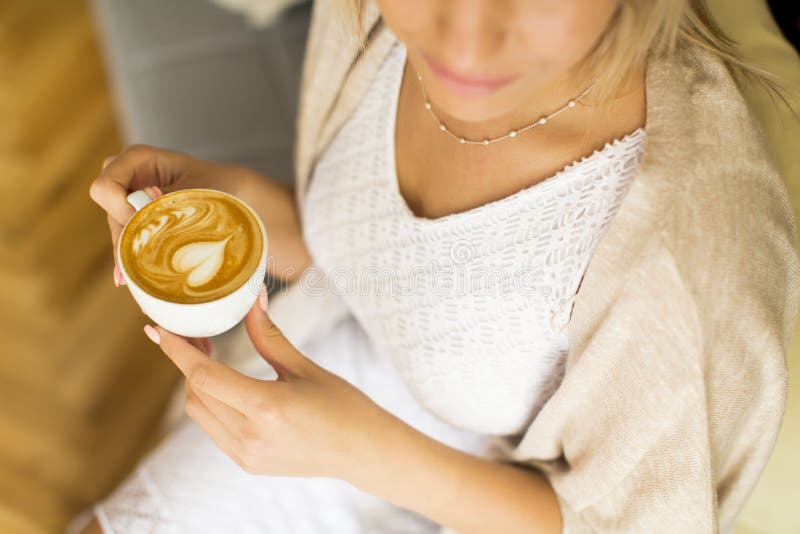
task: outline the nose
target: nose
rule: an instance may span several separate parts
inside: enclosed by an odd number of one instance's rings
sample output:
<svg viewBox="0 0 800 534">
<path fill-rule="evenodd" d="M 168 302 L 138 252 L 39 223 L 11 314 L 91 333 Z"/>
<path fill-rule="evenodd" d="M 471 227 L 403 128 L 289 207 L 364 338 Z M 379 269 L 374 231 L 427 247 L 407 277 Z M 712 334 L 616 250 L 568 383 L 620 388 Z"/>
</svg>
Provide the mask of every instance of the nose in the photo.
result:
<svg viewBox="0 0 800 534">
<path fill-rule="evenodd" d="M 444 0 L 439 2 L 435 18 L 435 25 L 437 49 L 430 51 L 433 58 L 450 71 L 465 78 L 489 78 L 501 76 L 508 73 L 498 72 L 492 68 L 492 60 L 497 56 L 505 41 L 510 23 L 507 2 L 503 0 Z"/>
</svg>

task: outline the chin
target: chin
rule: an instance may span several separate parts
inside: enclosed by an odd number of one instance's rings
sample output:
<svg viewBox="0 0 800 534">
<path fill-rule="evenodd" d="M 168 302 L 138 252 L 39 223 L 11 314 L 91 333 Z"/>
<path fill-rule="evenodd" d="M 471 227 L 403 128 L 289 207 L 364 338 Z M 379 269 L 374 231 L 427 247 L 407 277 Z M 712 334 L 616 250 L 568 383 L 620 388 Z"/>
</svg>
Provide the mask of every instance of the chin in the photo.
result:
<svg viewBox="0 0 800 534">
<path fill-rule="evenodd" d="M 525 90 L 521 88 L 519 84 L 511 84 L 486 94 L 461 94 L 436 81 L 435 83 L 426 82 L 425 89 L 436 113 L 445 121 L 449 118 L 471 123 L 481 123 L 508 116 L 524 106 L 524 98 Z"/>
<path fill-rule="evenodd" d="M 434 107 L 434 111 L 444 120 L 450 118 L 465 122 L 483 122 L 500 117 L 514 110 L 517 106 L 520 89 L 520 80 L 515 80 L 501 86 L 491 89 L 465 85 L 451 79 L 442 79 L 430 69 L 423 58 L 412 58 L 409 52 L 409 59 L 414 65 L 414 72 L 422 72 L 424 87 L 428 97 Z"/>
<path fill-rule="evenodd" d="M 515 108 L 513 105 L 499 105 L 490 101 L 487 97 L 474 98 L 467 100 L 460 98 L 439 98 L 431 97 L 436 112 L 445 122 L 447 118 L 454 118 L 460 121 L 471 123 L 480 123 L 489 121 L 505 115 Z"/>
</svg>

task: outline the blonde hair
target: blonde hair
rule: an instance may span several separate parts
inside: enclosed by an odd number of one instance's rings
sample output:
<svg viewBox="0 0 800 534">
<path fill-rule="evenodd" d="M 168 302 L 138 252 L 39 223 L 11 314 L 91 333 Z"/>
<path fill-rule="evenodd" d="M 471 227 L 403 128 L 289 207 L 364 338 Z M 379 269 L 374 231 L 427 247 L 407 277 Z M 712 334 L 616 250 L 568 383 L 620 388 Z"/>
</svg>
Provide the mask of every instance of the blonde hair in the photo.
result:
<svg viewBox="0 0 800 534">
<path fill-rule="evenodd" d="M 742 58 L 738 52 L 736 43 L 722 31 L 712 18 L 704 0 L 619 0 L 617 8 L 608 26 L 584 64 L 584 74 L 598 81 L 593 96 L 600 99 L 611 97 L 631 69 L 644 64 L 649 56 L 670 56 L 682 45 L 689 44 L 697 46 L 719 57 L 736 79 L 749 78 L 761 83 L 773 96 L 777 96 L 788 105 L 781 82 L 777 77 Z M 364 29 L 365 0 L 337 0 L 346 25 L 358 35 L 360 43 L 365 41 Z"/>
</svg>

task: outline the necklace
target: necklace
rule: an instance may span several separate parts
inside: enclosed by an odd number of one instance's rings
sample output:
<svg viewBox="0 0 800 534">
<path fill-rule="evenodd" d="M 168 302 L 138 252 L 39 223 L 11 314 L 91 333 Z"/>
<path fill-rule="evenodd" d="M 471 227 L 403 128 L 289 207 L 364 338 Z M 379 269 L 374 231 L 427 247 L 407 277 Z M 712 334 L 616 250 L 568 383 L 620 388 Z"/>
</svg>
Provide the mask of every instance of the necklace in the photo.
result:
<svg viewBox="0 0 800 534">
<path fill-rule="evenodd" d="M 425 108 L 428 110 L 438 125 L 439 130 L 448 134 L 454 138 L 461 144 L 474 144 L 486 146 L 492 143 L 508 138 L 514 138 L 521 133 L 537 126 L 543 125 L 556 116 L 566 110 L 574 107 L 595 85 L 594 81 L 582 92 L 574 98 L 568 101 L 565 105 L 553 112 L 540 118 L 528 125 L 518 129 L 513 129 L 501 136 L 494 138 L 488 138 L 481 140 L 470 140 L 456 134 L 449 130 L 434 111 L 431 103 L 428 98 L 423 84 L 421 75 L 417 75 L 423 95 Z"/>
</svg>

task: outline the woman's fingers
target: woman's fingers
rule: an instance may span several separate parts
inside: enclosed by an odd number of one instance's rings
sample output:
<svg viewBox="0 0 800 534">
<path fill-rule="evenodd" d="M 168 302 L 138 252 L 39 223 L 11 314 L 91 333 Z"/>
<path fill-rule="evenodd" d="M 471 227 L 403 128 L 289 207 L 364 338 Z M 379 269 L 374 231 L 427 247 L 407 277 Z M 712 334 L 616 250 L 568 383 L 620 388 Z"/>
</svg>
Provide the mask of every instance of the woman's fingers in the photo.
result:
<svg viewBox="0 0 800 534">
<path fill-rule="evenodd" d="M 124 226 L 124 223 L 120 223 L 110 212 L 107 215 L 107 220 L 110 230 L 113 250 L 116 251 L 120 235 Z M 142 188 L 150 198 L 154 200 L 158 198 L 163 194 L 160 188 L 156 186 L 149 186 Z M 127 201 L 127 193 L 125 196 L 125 201 L 131 209 L 133 209 Z M 116 253 L 115 255 L 115 261 L 116 259 Z"/>
<path fill-rule="evenodd" d="M 114 257 L 114 282 L 116 286 L 125 285 L 125 281 L 117 262 L 116 251 L 120 233 L 123 227 L 114 219 L 108 214 L 107 219 L 110 231 L 112 244 L 112 253 Z"/>
<path fill-rule="evenodd" d="M 129 159 L 121 160 L 124 153 L 111 159 L 107 158 L 104 162 L 104 166 L 99 175 L 91 184 L 89 193 L 91 198 L 106 211 L 111 219 L 120 226 L 124 225 L 136 211 L 127 201 L 128 192 L 136 176 L 133 167 L 129 165 Z"/>
<path fill-rule="evenodd" d="M 209 408 L 205 405 L 203 400 L 192 392 L 187 379 L 185 385 L 186 396 L 185 409 L 186 413 L 207 433 L 218 447 L 230 457 L 238 462 L 238 440 Z"/>
<path fill-rule="evenodd" d="M 251 307 L 244 319 L 246 331 L 256 350 L 276 372 L 281 380 L 288 380 L 293 377 L 302 376 L 309 366 L 314 367 L 313 362 L 297 350 L 272 321 L 268 314 L 262 306 L 266 297 L 266 290 L 262 284 L 260 296 Z"/>
<path fill-rule="evenodd" d="M 244 428 L 247 423 L 247 419 L 244 414 L 213 397 L 201 391 L 195 391 L 191 386 L 190 382 L 187 378 L 184 382 L 184 388 L 187 402 L 194 397 L 203 404 L 214 417 L 225 427 L 229 434 L 237 438 L 241 436 Z"/>
<path fill-rule="evenodd" d="M 195 391 L 191 386 L 190 382 L 187 378 L 184 382 L 184 387 L 187 403 L 191 397 L 197 397 L 203 404 L 229 432 L 234 436 L 241 436 L 243 428 L 246 423 L 246 416 L 241 412 L 205 393 L 201 390 Z M 193 346 L 203 351 L 209 357 L 213 349 L 210 339 L 206 337 L 200 338 L 184 338 Z"/>
<path fill-rule="evenodd" d="M 211 355 L 213 351 L 213 344 L 211 340 L 212 339 L 205 337 L 207 338 L 200 338 L 200 341 L 202 345 L 201 351 L 202 349 L 206 354 Z"/>
<path fill-rule="evenodd" d="M 152 341 L 158 344 L 162 350 L 184 374 L 189 380 L 193 390 L 203 392 L 213 397 L 244 414 L 247 415 L 257 408 L 260 400 L 271 392 L 270 386 L 266 386 L 266 382 L 244 375 L 222 363 L 210 358 L 186 339 L 158 326 L 154 327 L 147 325 L 144 331 Z"/>
<path fill-rule="evenodd" d="M 124 225 L 119 224 L 110 214 L 107 217 L 108 224 L 110 229 L 112 244 L 114 250 L 116 250 L 117 243 L 121 232 Z"/>
<path fill-rule="evenodd" d="M 185 375 L 184 386 L 187 410 L 190 406 L 199 418 L 204 420 L 210 428 L 203 427 L 209 432 L 215 427 L 224 428 L 225 432 L 216 432 L 220 434 L 226 434 L 237 438 L 243 435 L 243 431 L 248 418 L 240 409 L 236 402 L 231 402 L 227 394 L 233 392 L 237 398 L 249 389 L 251 395 L 255 392 L 251 389 L 228 383 L 232 379 L 242 384 L 242 380 L 247 381 L 247 386 L 253 386 L 252 379 L 233 370 L 221 363 L 209 358 L 207 353 L 200 357 L 198 351 L 206 352 L 201 348 L 211 342 L 206 338 L 187 338 L 173 334 L 159 327 L 157 331 L 152 327 L 145 330 L 149 338 L 160 345 L 162 349 L 178 366 Z M 219 398 L 217 391 L 226 391 L 226 396 Z M 202 421 L 192 416 L 199 424 Z"/>
<path fill-rule="evenodd" d="M 175 179 L 183 174 L 191 158 L 187 155 L 179 152 L 163 150 L 144 145 L 131 145 L 117 155 L 104 160 L 102 170 L 92 183 L 89 192 L 92 199 L 106 211 L 113 220 L 120 225 L 124 225 L 136 211 L 127 201 L 127 196 L 130 192 L 150 186 L 168 187 Z"/>
<path fill-rule="evenodd" d="M 200 338 L 186 338 L 189 343 L 202 351 L 207 355 L 210 356 L 213 350 L 213 345 L 210 339 L 206 337 Z"/>
</svg>

